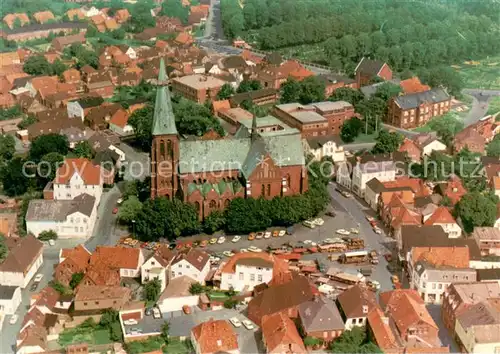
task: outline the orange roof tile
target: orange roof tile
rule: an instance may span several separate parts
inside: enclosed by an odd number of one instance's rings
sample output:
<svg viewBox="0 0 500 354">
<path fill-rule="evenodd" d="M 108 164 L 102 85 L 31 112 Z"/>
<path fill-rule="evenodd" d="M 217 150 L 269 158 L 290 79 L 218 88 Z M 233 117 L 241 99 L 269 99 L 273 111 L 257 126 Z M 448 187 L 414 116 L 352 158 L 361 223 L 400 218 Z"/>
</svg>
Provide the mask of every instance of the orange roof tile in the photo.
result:
<svg viewBox="0 0 500 354">
<path fill-rule="evenodd" d="M 273 268 L 273 277 L 279 273 L 288 271 L 288 266 L 285 261 L 270 254 L 263 252 L 259 252 L 257 253 L 238 253 L 229 259 L 222 269 L 222 273 L 235 273 L 236 266 L 238 263 L 251 265 L 252 263 L 259 264 L 267 264 L 268 266 Z"/>
<path fill-rule="evenodd" d="M 397 348 L 398 344 L 395 336 L 388 323 L 384 322 L 385 314 L 377 307 L 367 315 L 367 319 L 370 327 L 374 336 L 375 341 L 378 346 L 382 349 L 390 349 Z"/>
<path fill-rule="evenodd" d="M 55 20 L 54 14 L 50 11 L 40 11 L 42 12 L 37 12 L 33 14 L 33 16 L 37 22 L 43 24 L 51 20 Z"/>
<path fill-rule="evenodd" d="M 81 284 L 92 285 L 99 285 L 116 286 L 120 285 L 120 271 L 117 269 L 111 269 L 107 264 L 101 263 L 96 263 L 88 267 L 84 277 L 81 282 Z"/>
<path fill-rule="evenodd" d="M 314 72 L 310 71 L 303 67 L 301 67 L 291 71 L 289 74 L 289 76 L 297 80 L 298 81 L 300 81 L 308 77 L 313 76 L 314 76 Z"/>
<path fill-rule="evenodd" d="M 115 19 L 112 18 L 110 19 L 105 20 L 104 24 L 106 28 L 106 29 L 110 30 L 114 30 L 118 28 L 119 28 L 119 26 Z"/>
<path fill-rule="evenodd" d="M 0 67 L 9 66 L 15 64 L 20 64 L 21 60 L 18 52 L 16 51 L 12 52 L 0 53 Z"/>
<path fill-rule="evenodd" d="M 90 261 L 91 265 L 101 263 L 107 264 L 110 268 L 119 269 L 134 269 L 138 268 L 142 264 L 139 264 L 141 251 L 141 249 L 110 246 L 98 246 L 92 256 Z"/>
<path fill-rule="evenodd" d="M 62 73 L 63 78 L 65 82 L 80 81 L 81 77 L 80 72 L 77 70 L 73 68 L 67 70 Z"/>
<path fill-rule="evenodd" d="M 447 207 L 442 206 L 438 208 L 437 208 L 431 216 L 431 217 L 424 222 L 424 225 L 445 224 L 451 224 L 456 223 L 456 221 L 450 213 Z"/>
<path fill-rule="evenodd" d="M 462 247 L 452 246 L 450 247 L 413 247 L 411 251 L 411 255 L 413 263 L 420 261 L 424 261 L 437 267 L 442 266 L 460 268 L 469 268 L 470 255 L 468 246 Z"/>
<path fill-rule="evenodd" d="M 72 249 L 62 249 L 61 252 L 61 257 L 67 259 L 69 258 L 73 260 L 73 262 L 83 269 L 87 267 L 88 266 L 91 255 L 91 254 L 83 245 L 79 245 Z"/>
<path fill-rule="evenodd" d="M 425 184 L 423 180 L 418 178 L 412 178 L 405 176 L 394 180 L 396 181 L 383 182 L 384 187 L 389 189 L 396 188 L 409 187 L 415 193 L 415 197 L 420 197 L 429 196 L 431 193 L 427 186 Z"/>
<path fill-rule="evenodd" d="M 109 122 L 111 124 L 113 124 L 119 127 L 124 128 L 127 124 L 129 116 L 128 112 L 124 109 L 118 109 L 112 116 Z"/>
<path fill-rule="evenodd" d="M 144 108 L 147 105 L 144 103 L 136 103 L 138 104 L 134 104 L 130 106 L 129 105 L 128 111 L 130 115 L 136 111 L 136 110 Z"/>
<path fill-rule="evenodd" d="M 10 107 L 14 106 L 16 102 L 14 98 L 11 94 L 7 93 L 5 94 L 0 94 L 0 107 Z"/>
<path fill-rule="evenodd" d="M 114 16 L 118 23 L 123 23 L 127 21 L 129 19 L 130 15 L 129 11 L 126 9 L 120 9 L 116 11 L 115 16 Z"/>
<path fill-rule="evenodd" d="M 85 14 L 79 9 L 71 9 L 67 11 L 66 14 L 70 20 L 74 20 L 76 16 L 76 19 L 83 19 L 85 18 Z"/>
<path fill-rule="evenodd" d="M 182 44 L 188 44 L 193 42 L 193 37 L 189 34 L 185 32 L 181 32 L 175 39 L 175 42 Z"/>
<path fill-rule="evenodd" d="M 495 190 L 500 190 L 500 177 L 498 176 L 494 176 L 493 179 L 493 185 Z"/>
<path fill-rule="evenodd" d="M 4 23 L 6 23 L 9 28 L 12 29 L 17 18 L 21 22 L 21 26 L 23 26 L 30 23 L 29 19 L 26 13 L 15 13 L 13 14 L 7 14 L 3 19 Z"/>
<path fill-rule="evenodd" d="M 168 47 L 168 43 L 165 41 L 161 40 L 157 40 L 155 44 L 156 47 L 159 48 L 166 48 Z"/>
<path fill-rule="evenodd" d="M 201 353 L 231 352 L 231 351 L 238 350 L 238 343 L 237 336 L 232 327 L 226 320 L 210 320 L 209 321 L 201 323 L 193 328 L 192 329 L 193 336 L 198 344 L 198 347 Z"/>
<path fill-rule="evenodd" d="M 96 25 L 99 25 L 104 24 L 105 20 L 106 20 L 104 16 L 100 14 L 99 15 L 95 15 L 91 17 L 91 21 Z"/>
<path fill-rule="evenodd" d="M 272 315 L 264 316 L 262 322 L 262 334 L 268 353 L 272 353 L 281 346 L 288 348 L 294 348 L 294 353 L 308 353 L 305 349 L 304 344 L 293 321 L 281 312 L 279 312 Z M 299 351 L 296 349 L 299 348 Z"/>
<path fill-rule="evenodd" d="M 86 185 L 101 185 L 101 171 L 100 166 L 93 165 L 89 159 L 81 158 L 68 158 L 64 160 L 64 164 L 57 169 L 55 178 L 54 183 L 59 184 L 67 184 L 76 172 L 82 179 Z"/>
<path fill-rule="evenodd" d="M 39 76 L 41 77 L 36 77 L 31 80 L 31 84 L 33 88 L 37 91 L 44 88 L 54 88 L 54 90 L 56 86 L 58 81 L 58 77 L 56 76 Z"/>
<path fill-rule="evenodd" d="M 229 100 L 221 100 L 217 101 L 213 101 L 212 106 L 215 113 L 223 110 L 230 109 L 230 104 Z"/>
<path fill-rule="evenodd" d="M 400 81 L 400 86 L 405 94 L 409 94 L 427 91 L 431 90 L 430 86 L 422 84 L 419 79 L 418 77 L 412 77 L 412 78 Z"/>
</svg>

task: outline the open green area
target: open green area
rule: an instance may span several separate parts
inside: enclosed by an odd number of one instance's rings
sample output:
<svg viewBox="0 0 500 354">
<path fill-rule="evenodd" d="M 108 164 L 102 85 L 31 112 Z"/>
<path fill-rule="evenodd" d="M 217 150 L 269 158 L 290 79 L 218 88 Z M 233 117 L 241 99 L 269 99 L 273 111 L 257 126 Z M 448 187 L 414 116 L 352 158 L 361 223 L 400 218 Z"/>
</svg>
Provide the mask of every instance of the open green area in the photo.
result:
<svg viewBox="0 0 500 354">
<path fill-rule="evenodd" d="M 111 343 L 110 334 L 108 329 L 91 329 L 76 327 L 77 328 L 68 329 L 62 332 L 59 336 L 59 344 L 64 347 L 68 346 L 68 345 L 84 343 L 91 344 L 104 344 Z"/>
<path fill-rule="evenodd" d="M 464 61 L 463 63 L 451 66 L 460 74 L 463 80 L 465 88 L 500 89 L 500 55 L 489 57 L 483 60 L 471 61 Z"/>
<path fill-rule="evenodd" d="M 283 48 L 281 48 L 277 51 L 286 58 L 293 58 L 305 61 L 312 62 L 324 65 L 327 64 L 327 60 L 324 49 L 321 42 L 316 44 L 305 44 Z"/>
<path fill-rule="evenodd" d="M 165 342 L 162 338 L 158 336 L 159 337 L 151 337 L 146 340 L 142 341 L 134 341 L 126 344 L 127 353 L 132 354 L 138 354 L 151 352 L 159 350 L 163 347 Z"/>
<path fill-rule="evenodd" d="M 375 142 L 375 137 L 376 139 L 377 134 L 373 133 L 374 134 L 364 134 L 362 133 L 356 137 L 352 144 L 366 143 L 370 143 Z"/>
<path fill-rule="evenodd" d="M 500 97 L 497 96 L 490 99 L 487 114 L 495 114 L 499 112 L 500 112 Z"/>
<path fill-rule="evenodd" d="M 193 352 L 192 347 L 189 341 L 182 341 L 175 339 L 170 339 L 169 343 L 163 348 L 163 352 L 165 353 L 172 354 L 189 354 Z"/>
</svg>

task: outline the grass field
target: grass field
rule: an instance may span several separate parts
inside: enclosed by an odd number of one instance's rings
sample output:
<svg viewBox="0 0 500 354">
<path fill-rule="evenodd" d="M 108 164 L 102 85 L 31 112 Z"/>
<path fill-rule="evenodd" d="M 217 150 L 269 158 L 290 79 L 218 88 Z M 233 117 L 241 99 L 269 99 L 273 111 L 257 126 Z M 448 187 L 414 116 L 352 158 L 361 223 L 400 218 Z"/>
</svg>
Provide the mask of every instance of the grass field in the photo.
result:
<svg viewBox="0 0 500 354">
<path fill-rule="evenodd" d="M 498 56 L 492 57 L 482 60 L 465 62 L 451 66 L 458 72 L 459 72 L 464 81 L 464 88 L 500 89 L 500 55 Z"/>
<path fill-rule="evenodd" d="M 186 340 L 185 342 L 175 339 L 170 339 L 169 344 L 164 347 L 163 350 L 164 353 L 173 354 L 188 354 L 193 352 L 188 342 Z"/>
<path fill-rule="evenodd" d="M 499 112 L 500 112 L 500 97 L 497 96 L 490 99 L 487 114 L 495 114 Z"/>
<path fill-rule="evenodd" d="M 65 331 L 60 334 L 58 342 L 61 346 L 66 347 L 67 345 L 83 343 L 94 344 L 106 344 L 112 342 L 109 336 L 109 329 L 102 329 L 83 331 L 79 328 L 65 330 Z"/>
<path fill-rule="evenodd" d="M 378 134 L 367 134 L 369 135 L 364 134 L 360 134 L 353 142 L 352 144 L 361 143 L 370 143 L 374 142 L 377 135 Z"/>
</svg>

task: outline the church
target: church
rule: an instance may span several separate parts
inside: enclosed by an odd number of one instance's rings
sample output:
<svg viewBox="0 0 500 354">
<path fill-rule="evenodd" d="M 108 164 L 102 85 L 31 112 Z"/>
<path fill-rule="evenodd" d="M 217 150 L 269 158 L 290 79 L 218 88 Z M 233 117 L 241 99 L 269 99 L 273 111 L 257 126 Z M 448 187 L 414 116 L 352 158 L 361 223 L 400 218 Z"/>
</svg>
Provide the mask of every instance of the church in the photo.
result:
<svg viewBox="0 0 500 354">
<path fill-rule="evenodd" d="M 152 129 L 153 139 L 151 151 L 151 198 L 162 196 L 169 198 L 177 198 L 194 205 L 201 220 L 215 210 L 224 210 L 234 198 L 261 198 L 271 199 L 277 196 L 288 196 L 305 193 L 308 188 L 308 178 L 303 148 L 300 133 L 294 129 L 282 131 L 264 130 L 259 123 L 259 118 L 253 117 L 251 128 L 242 125 L 232 137 L 214 137 L 210 139 L 196 139 L 182 136 L 177 131 L 165 67 L 162 59 L 160 65 Z"/>
</svg>

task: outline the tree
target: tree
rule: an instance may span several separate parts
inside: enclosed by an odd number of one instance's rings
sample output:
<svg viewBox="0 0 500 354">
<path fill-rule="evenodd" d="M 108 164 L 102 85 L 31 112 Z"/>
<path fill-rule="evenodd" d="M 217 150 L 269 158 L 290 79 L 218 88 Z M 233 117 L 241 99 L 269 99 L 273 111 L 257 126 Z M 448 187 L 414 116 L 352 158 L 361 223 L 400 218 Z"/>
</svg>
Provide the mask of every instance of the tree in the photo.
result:
<svg viewBox="0 0 500 354">
<path fill-rule="evenodd" d="M 3 160 L 5 162 L 12 159 L 15 153 L 15 140 L 13 136 L 11 135 L 0 135 L 0 164 Z"/>
<path fill-rule="evenodd" d="M 462 197 L 455 207 L 455 212 L 461 220 L 465 230 L 468 234 L 473 231 L 474 227 L 483 226 L 493 226 L 496 220 L 496 214 L 498 198 L 494 198 L 488 195 L 484 195 L 479 192 L 471 192 L 473 193 L 468 193 Z"/>
<path fill-rule="evenodd" d="M 7 257 L 8 253 L 8 249 L 6 245 L 5 244 L 5 235 L 1 233 L 0 234 L 0 262 L 3 262 L 6 257 Z"/>
<path fill-rule="evenodd" d="M 359 90 L 348 87 L 343 87 L 336 89 L 332 95 L 328 98 L 331 101 L 345 101 L 352 104 L 353 105 L 355 105 L 362 101 L 365 97 L 363 93 Z"/>
<path fill-rule="evenodd" d="M 325 100 L 325 83 L 316 76 L 309 76 L 300 82 L 301 90 L 300 96 L 298 101 L 303 104 L 308 104 L 314 102 L 319 102 Z"/>
<path fill-rule="evenodd" d="M 114 30 L 110 33 L 112 38 L 119 40 L 123 40 L 125 38 L 126 34 L 125 30 L 123 28 L 119 28 L 115 30 Z"/>
<path fill-rule="evenodd" d="M 392 83 L 390 82 L 386 82 L 378 86 L 374 95 L 376 97 L 378 97 L 387 102 L 389 99 L 393 97 L 398 95 L 402 90 L 400 86 Z"/>
<path fill-rule="evenodd" d="M 69 289 L 59 282 L 54 280 L 51 281 L 47 284 L 59 293 L 59 294 L 64 295 L 70 294 L 71 292 Z M 85 322 L 80 325 L 83 326 L 85 325 L 83 324 L 89 320 L 92 320 L 94 319 L 90 318 L 88 320 L 84 321 Z"/>
<path fill-rule="evenodd" d="M 130 117 L 128 122 L 134 129 L 136 136 L 136 140 L 143 148 L 147 149 L 151 147 L 152 137 L 152 133 L 151 129 L 153 121 L 153 115 L 154 111 L 152 107 L 149 105 L 141 109 L 134 111 Z"/>
<path fill-rule="evenodd" d="M 119 321 L 119 314 L 117 310 L 111 308 L 107 308 L 102 314 L 99 324 L 101 327 L 108 328 L 114 323 Z"/>
<path fill-rule="evenodd" d="M 145 298 L 148 302 L 155 303 L 156 303 L 158 299 L 161 292 L 161 282 L 158 278 L 154 278 L 148 282 L 144 285 L 144 294 Z"/>
<path fill-rule="evenodd" d="M 64 156 L 57 152 L 50 152 L 43 156 L 38 166 L 37 171 L 37 177 L 40 187 L 43 188 L 47 183 L 55 178 L 57 169 L 61 166 L 64 161 Z"/>
<path fill-rule="evenodd" d="M 69 150 L 69 145 L 67 137 L 62 135 L 56 134 L 49 134 L 45 135 L 41 135 L 34 139 L 31 145 L 29 153 L 30 158 L 37 163 L 45 155 L 51 152 L 56 152 L 64 156 L 66 156 Z"/>
<path fill-rule="evenodd" d="M 234 309 L 238 303 L 238 301 L 231 299 L 227 299 L 226 301 L 225 299 L 223 306 L 227 309 Z"/>
<path fill-rule="evenodd" d="M 498 157 L 500 157 L 500 135 L 495 135 L 494 139 L 488 144 L 486 149 L 487 153 L 487 156 Z M 0 147 L 1 145 L 1 140 L 0 142 Z"/>
<path fill-rule="evenodd" d="M 19 196 L 24 194 L 28 189 L 30 185 L 30 177 L 28 177 L 32 171 L 25 166 L 25 161 L 20 157 L 15 157 L 5 165 L 0 168 L 0 181 L 2 182 L 3 188 L 4 193 L 10 196 Z"/>
<path fill-rule="evenodd" d="M 202 293 L 205 291 L 204 286 L 197 282 L 196 283 L 192 283 L 189 290 L 190 294 L 195 295 L 197 295 Z"/>
<path fill-rule="evenodd" d="M 50 64 L 44 56 L 40 55 L 34 55 L 28 57 L 25 61 L 23 67 L 23 71 L 31 75 L 50 75 L 52 70 Z"/>
<path fill-rule="evenodd" d="M 94 153 L 92 148 L 89 142 L 87 141 L 82 141 L 78 143 L 77 143 L 74 148 L 73 150 L 73 154 L 77 156 L 77 157 L 91 159 L 94 157 Z"/>
<path fill-rule="evenodd" d="M 396 132 L 389 132 L 386 130 L 380 130 L 377 137 L 375 140 L 377 142 L 373 148 L 372 153 L 376 154 L 383 153 L 391 153 L 397 151 L 401 145 L 404 139 L 404 136 Z"/>
<path fill-rule="evenodd" d="M 54 75 L 61 76 L 64 71 L 67 70 L 67 67 L 58 57 L 53 63 L 51 67 L 52 74 Z"/>
<path fill-rule="evenodd" d="M 31 115 L 26 116 L 28 117 L 23 118 L 23 120 L 18 124 L 18 128 L 22 130 L 35 123 L 38 121 L 35 116 Z"/>
<path fill-rule="evenodd" d="M 142 209 L 142 204 L 136 195 L 132 195 L 125 200 L 119 209 L 118 216 L 119 220 L 124 223 L 130 225 L 132 221 L 137 219 L 139 213 Z"/>
<path fill-rule="evenodd" d="M 49 230 L 47 231 L 43 231 L 39 233 L 38 239 L 42 241 L 55 240 L 57 240 L 58 236 L 56 232 L 53 230 Z"/>
<path fill-rule="evenodd" d="M 214 211 L 206 217 L 203 224 L 203 228 L 205 232 L 209 234 L 213 234 L 215 232 L 224 228 L 226 221 L 224 213 L 221 211 L 215 210 L 217 211 Z"/>
<path fill-rule="evenodd" d="M 355 327 L 352 330 L 344 331 L 341 336 L 334 341 L 330 343 L 329 350 L 333 353 L 382 353 L 382 351 L 373 343 L 368 340 L 366 333 L 364 329 L 365 328 Z"/>
<path fill-rule="evenodd" d="M 82 280 L 84 276 L 84 274 L 83 272 L 73 273 L 69 284 L 69 285 L 71 289 L 75 289 L 79 284 Z M 102 322 L 102 319 L 101 320 Z"/>
<path fill-rule="evenodd" d="M 280 101 L 283 103 L 288 103 L 297 102 L 300 100 L 301 92 L 301 86 L 299 82 L 294 79 L 288 77 L 287 81 L 282 84 L 280 88 L 281 93 L 281 97 Z"/>
<path fill-rule="evenodd" d="M 224 100 L 229 98 L 234 94 L 234 90 L 232 86 L 229 84 L 227 83 L 223 85 L 220 90 L 217 94 L 217 100 Z"/>
<path fill-rule="evenodd" d="M 164 341 L 168 344 L 169 343 L 169 339 L 170 323 L 166 321 L 165 321 L 162 326 L 161 329 L 161 336 Z"/>
<path fill-rule="evenodd" d="M 146 28 L 155 27 L 155 21 L 152 16 L 151 11 L 152 7 L 147 5 L 143 2 L 137 2 L 131 7 L 130 12 L 132 15 L 128 21 L 126 31 L 129 32 L 140 33 Z"/>
<path fill-rule="evenodd" d="M 448 113 L 440 117 L 436 117 L 430 120 L 428 124 L 429 127 L 436 132 L 438 136 L 447 146 L 451 146 L 455 135 L 464 128 L 463 122 L 459 119 L 457 115 L 453 113 Z"/>
<path fill-rule="evenodd" d="M 344 122 L 342 126 L 340 135 L 343 142 L 346 143 L 350 143 L 354 141 L 362 131 L 364 124 L 358 118 L 354 117 Z"/>
<path fill-rule="evenodd" d="M 179 19 L 183 24 L 187 24 L 189 15 L 189 7 L 184 7 L 181 0 L 167 0 L 163 2 L 161 8 L 160 15 L 167 16 Z"/>
<path fill-rule="evenodd" d="M 262 84 L 257 80 L 243 80 L 238 87 L 236 91 L 237 93 L 241 93 L 259 90 L 262 89 Z"/>
</svg>

